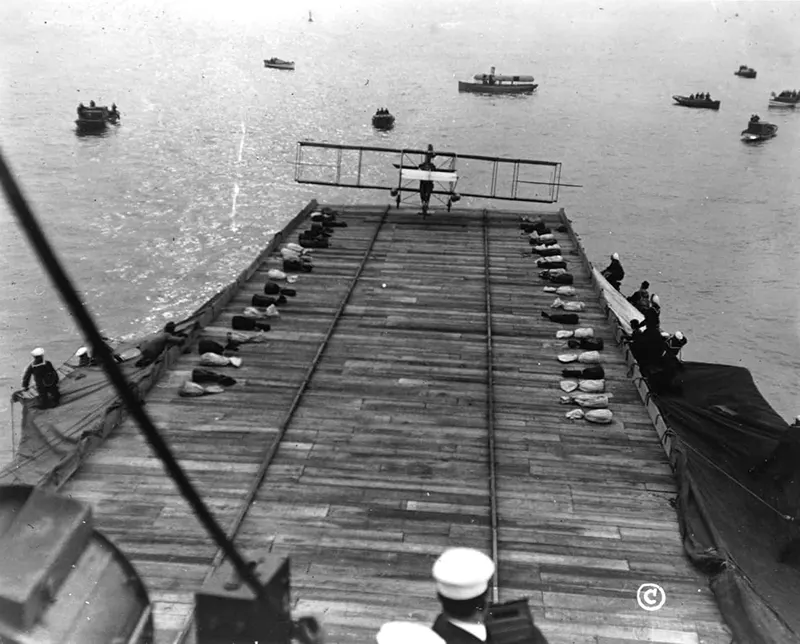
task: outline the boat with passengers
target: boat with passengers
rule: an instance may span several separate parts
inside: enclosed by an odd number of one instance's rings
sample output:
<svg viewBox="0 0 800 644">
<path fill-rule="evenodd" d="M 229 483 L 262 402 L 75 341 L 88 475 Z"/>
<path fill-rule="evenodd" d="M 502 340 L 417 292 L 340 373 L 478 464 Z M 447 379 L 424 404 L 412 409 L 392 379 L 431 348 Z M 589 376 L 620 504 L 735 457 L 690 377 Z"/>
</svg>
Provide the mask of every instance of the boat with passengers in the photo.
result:
<svg viewBox="0 0 800 644">
<path fill-rule="evenodd" d="M 711 99 L 709 94 L 700 94 L 696 95 L 685 96 L 679 95 L 673 95 L 673 100 L 679 105 L 694 108 L 700 108 L 705 109 L 718 110 L 720 106 L 720 101 Z"/>
<path fill-rule="evenodd" d="M 453 543 L 489 544 L 496 573 L 487 588 L 485 626 L 491 642 L 531 642 L 534 622 L 551 641 L 630 641 L 743 642 L 755 631 L 768 643 L 795 642 L 800 625 L 796 602 L 800 576 L 796 563 L 800 440 L 769 406 L 744 367 L 681 361 L 654 327 L 647 329 L 645 362 L 632 324 L 645 318 L 596 270 L 564 209 L 518 211 L 453 207 L 454 197 L 554 204 L 561 187 L 561 163 L 449 152 L 300 142 L 294 178 L 298 183 L 381 191 L 385 202 L 322 206 L 314 200 L 286 225 L 234 280 L 174 328 L 183 337 L 146 363 L 126 359 L 141 341 L 109 349 L 56 258 L 43 263 L 96 352 L 97 364 L 71 359 L 61 369 L 61 404 L 40 408 L 35 389 L 17 392 L 23 415 L 22 436 L 13 465 L 0 470 L 0 636 L 4 641 L 157 644 L 239 642 L 304 643 L 373 640 L 381 625 L 401 614 L 431 624 L 439 611 L 431 567 L 437 554 Z M 423 195 L 448 201 L 422 218 L 417 207 L 393 207 L 388 198 L 421 199 Z M 19 197 L 13 207 L 22 224 L 38 223 Z M 48 247 L 33 225 L 24 228 L 43 258 Z M 9 171 L 1 183 L 10 194 L 21 195 Z M 322 627 L 307 615 L 325 615 Z"/>
<path fill-rule="evenodd" d="M 784 90 L 777 95 L 772 91 L 769 103 L 769 107 L 786 108 L 795 108 L 800 102 L 800 92 L 796 90 Z"/>
<path fill-rule="evenodd" d="M 77 113 L 78 117 L 75 121 L 78 132 L 97 132 L 105 130 L 108 124 L 117 124 L 121 116 L 115 103 L 111 107 L 103 106 L 96 106 L 95 101 L 91 101 L 89 106 L 84 106 L 82 102 L 77 109 Z"/>
<path fill-rule="evenodd" d="M 283 70 L 295 70 L 295 61 L 287 61 L 279 58 L 273 57 L 272 58 L 263 60 L 265 68 L 271 68 Z"/>
<path fill-rule="evenodd" d="M 754 79 L 756 78 L 757 74 L 756 70 L 745 65 L 741 65 L 738 70 L 734 72 L 734 74 L 743 78 Z"/>
<path fill-rule="evenodd" d="M 754 114 L 751 117 L 747 128 L 741 132 L 741 137 L 744 142 L 758 142 L 770 139 L 776 136 L 779 126 L 761 121 L 759 116 Z"/>
<path fill-rule="evenodd" d="M 495 73 L 495 67 L 491 67 L 490 73 L 486 74 L 478 74 L 474 75 L 473 80 L 479 82 L 461 81 L 458 82 L 458 92 L 484 93 L 495 94 L 519 94 L 532 93 L 539 85 L 534 83 L 534 77 L 529 75 L 499 75 Z"/>
</svg>

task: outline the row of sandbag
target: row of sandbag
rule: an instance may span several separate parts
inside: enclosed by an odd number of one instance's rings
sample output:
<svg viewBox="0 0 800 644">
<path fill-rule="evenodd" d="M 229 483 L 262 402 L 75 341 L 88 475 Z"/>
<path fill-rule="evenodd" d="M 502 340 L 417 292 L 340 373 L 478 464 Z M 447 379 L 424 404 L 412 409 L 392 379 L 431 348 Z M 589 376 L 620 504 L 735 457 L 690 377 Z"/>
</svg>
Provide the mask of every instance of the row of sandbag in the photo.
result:
<svg viewBox="0 0 800 644">
<path fill-rule="evenodd" d="M 336 222 L 334 213 L 328 209 L 311 214 L 312 225 L 310 229 L 299 234 L 300 244 L 288 243 L 279 249 L 283 270 L 269 269 L 263 293 L 253 295 L 250 306 L 246 306 L 241 313 L 232 317 L 232 328 L 237 331 L 258 331 L 253 335 L 228 332 L 225 346 L 211 339 L 203 339 L 198 342 L 199 367 L 192 370 L 191 379 L 182 384 L 179 394 L 185 397 L 194 397 L 220 393 L 237 382 L 234 378 L 203 367 L 241 367 L 243 358 L 227 354 L 237 353 L 243 344 L 262 342 L 266 341 L 265 333 L 271 329 L 271 325 L 264 321 L 280 317 L 278 307 L 287 303 L 288 299 L 297 295 L 296 289 L 280 285 L 281 281 L 292 285 L 299 277 L 291 273 L 310 272 L 313 268 L 311 248 L 329 248 L 329 239 L 332 227 L 345 227 L 347 222 Z"/>
<path fill-rule="evenodd" d="M 604 373 L 599 352 L 603 349 L 603 339 L 594 337 L 593 328 L 578 328 L 574 330 L 560 330 L 556 332 L 556 339 L 567 339 L 567 348 L 584 350 L 579 353 L 564 353 L 557 357 L 562 364 L 577 363 L 581 368 L 563 369 L 560 386 L 565 395 L 560 397 L 560 404 L 577 404 L 578 408 L 569 411 L 566 415 L 569 419 L 585 419 L 590 422 L 604 424 L 612 422 L 613 415 L 607 406 L 612 395 L 606 393 Z M 567 265 L 557 240 L 541 219 L 532 221 L 524 218 L 520 226 L 528 235 L 534 257 L 539 256 L 536 261 L 538 267 L 545 269 L 539 274 L 542 278 L 562 286 L 544 286 L 544 292 L 556 294 L 556 298 L 551 305 L 551 309 L 559 309 L 558 313 L 542 312 L 542 316 L 556 323 L 577 325 L 581 322 L 578 313 L 586 309 L 585 303 L 561 298 L 570 298 L 576 295 L 573 276 L 567 272 Z"/>
</svg>

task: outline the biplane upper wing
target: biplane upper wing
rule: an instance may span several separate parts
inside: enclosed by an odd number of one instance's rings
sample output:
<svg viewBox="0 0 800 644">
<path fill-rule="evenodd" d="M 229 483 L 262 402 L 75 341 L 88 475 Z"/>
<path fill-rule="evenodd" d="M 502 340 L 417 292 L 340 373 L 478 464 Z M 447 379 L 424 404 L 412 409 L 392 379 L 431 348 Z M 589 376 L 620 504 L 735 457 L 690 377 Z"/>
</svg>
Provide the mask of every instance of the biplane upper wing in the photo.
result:
<svg viewBox="0 0 800 644">
<path fill-rule="evenodd" d="M 458 194 L 462 197 L 548 203 L 555 203 L 558 198 L 559 187 L 568 185 L 560 183 L 562 163 L 554 162 L 461 154 L 434 150 L 433 162 L 437 168 L 433 171 L 419 169 L 426 157 L 426 151 L 421 149 L 402 149 L 309 142 L 298 142 L 295 180 L 301 183 L 393 191 L 418 191 L 418 181 L 432 181 L 438 184 L 432 194 L 453 195 L 457 181 L 459 186 Z"/>
</svg>

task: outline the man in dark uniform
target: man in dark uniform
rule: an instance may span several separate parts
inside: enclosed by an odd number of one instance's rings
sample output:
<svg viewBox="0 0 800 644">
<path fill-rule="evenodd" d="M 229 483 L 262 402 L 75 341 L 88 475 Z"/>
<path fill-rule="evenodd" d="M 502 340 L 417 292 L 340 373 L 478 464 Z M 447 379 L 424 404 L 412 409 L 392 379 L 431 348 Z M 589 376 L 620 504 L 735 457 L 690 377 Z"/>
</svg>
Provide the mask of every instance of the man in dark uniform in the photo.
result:
<svg viewBox="0 0 800 644">
<path fill-rule="evenodd" d="M 624 279 L 625 273 L 620 261 L 618 253 L 614 253 L 611 257 L 611 263 L 600 273 L 616 290 L 620 291 L 621 281 Z"/>
<path fill-rule="evenodd" d="M 33 360 L 26 369 L 23 376 L 22 385 L 23 389 L 28 390 L 31 378 L 33 377 L 39 396 L 39 401 L 42 408 L 47 408 L 51 406 L 50 403 L 52 400 L 52 407 L 57 407 L 60 401 L 59 380 L 59 376 L 56 370 L 50 362 L 44 359 L 44 350 L 41 348 L 36 348 L 31 353 Z"/>
</svg>

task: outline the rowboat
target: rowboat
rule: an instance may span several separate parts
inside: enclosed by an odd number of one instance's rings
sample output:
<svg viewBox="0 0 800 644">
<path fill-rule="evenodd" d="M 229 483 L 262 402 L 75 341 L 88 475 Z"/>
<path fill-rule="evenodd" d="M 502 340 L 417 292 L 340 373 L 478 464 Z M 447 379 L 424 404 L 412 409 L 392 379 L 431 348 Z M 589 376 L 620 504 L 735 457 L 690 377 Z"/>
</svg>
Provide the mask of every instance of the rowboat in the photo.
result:
<svg viewBox="0 0 800 644">
<path fill-rule="evenodd" d="M 272 58 L 264 60 L 264 65 L 266 68 L 270 68 L 286 70 L 295 70 L 295 65 L 294 61 L 287 61 L 274 57 Z"/>
<path fill-rule="evenodd" d="M 372 124 L 376 129 L 387 130 L 393 128 L 395 121 L 395 116 L 391 114 L 388 110 L 378 110 L 372 118 Z"/>
<path fill-rule="evenodd" d="M 110 109 L 106 106 L 94 106 L 86 107 L 82 105 L 78 107 L 78 117 L 75 121 L 78 131 L 85 132 L 95 132 L 105 130 L 108 124 L 115 124 L 119 122 L 120 115 L 115 105 Z"/>
<path fill-rule="evenodd" d="M 784 90 L 778 96 L 772 91 L 769 103 L 769 107 L 788 108 L 795 108 L 800 102 L 800 93 L 796 90 Z"/>
<path fill-rule="evenodd" d="M 678 95 L 673 95 L 673 99 L 680 105 L 693 108 L 700 108 L 718 110 L 720 106 L 720 100 L 701 99 Z"/>
<path fill-rule="evenodd" d="M 757 74 L 756 70 L 750 68 L 745 65 L 741 65 L 738 70 L 733 73 L 736 75 L 745 78 L 751 79 L 755 79 Z"/>
<path fill-rule="evenodd" d="M 772 138 L 776 135 L 778 129 L 777 125 L 772 124 L 760 121 L 760 116 L 752 115 L 747 128 L 741 132 L 741 137 L 743 142 L 757 142 L 766 140 Z"/>
<path fill-rule="evenodd" d="M 483 93 L 496 94 L 514 94 L 531 93 L 539 86 L 533 82 L 535 77 L 528 75 L 496 75 L 494 66 L 488 74 L 475 74 L 472 80 L 480 82 L 462 81 L 458 81 L 459 92 Z"/>
</svg>

